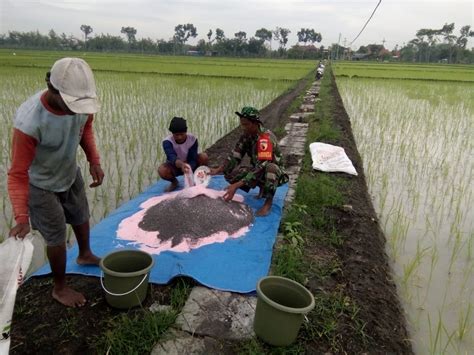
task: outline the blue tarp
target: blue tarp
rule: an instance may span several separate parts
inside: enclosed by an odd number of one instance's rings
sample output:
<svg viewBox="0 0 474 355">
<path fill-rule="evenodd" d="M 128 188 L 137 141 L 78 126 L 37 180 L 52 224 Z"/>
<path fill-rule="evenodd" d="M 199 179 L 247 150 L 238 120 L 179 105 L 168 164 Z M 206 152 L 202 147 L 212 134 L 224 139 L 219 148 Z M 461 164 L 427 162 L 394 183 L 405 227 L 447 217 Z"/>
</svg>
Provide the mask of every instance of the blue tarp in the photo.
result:
<svg viewBox="0 0 474 355">
<path fill-rule="evenodd" d="M 160 284 L 166 284 L 175 276 L 188 276 L 202 284 L 211 288 L 242 293 L 255 292 L 257 281 L 262 277 L 267 275 L 269 270 L 273 248 L 281 218 L 285 197 L 289 186 L 285 184 L 277 189 L 270 215 L 263 217 L 256 217 L 254 223 L 246 234 L 236 239 L 229 238 L 225 242 L 211 244 L 186 252 L 176 252 L 166 251 L 154 256 L 155 264 L 150 273 L 150 282 Z M 140 195 L 124 204 L 91 229 L 91 248 L 95 254 L 102 257 L 118 248 L 135 248 L 133 243 L 116 238 L 116 232 L 120 222 L 140 210 L 140 204 L 152 197 L 162 195 L 169 182 L 160 180 Z M 101 271 L 100 267 L 79 265 L 75 262 L 78 252 L 76 244 L 72 249 L 68 250 L 66 273 L 79 274 L 100 277 Z M 263 203 L 263 199 L 255 199 L 258 189 L 253 189 L 248 194 L 239 189 L 238 193 L 244 196 L 244 202 L 250 206 L 255 212 Z M 217 190 L 221 190 L 228 184 L 222 176 L 213 176 L 208 187 Z M 37 271 L 33 276 L 45 275 L 51 272 L 48 264 Z M 180 187 L 184 184 L 181 176 Z"/>
</svg>

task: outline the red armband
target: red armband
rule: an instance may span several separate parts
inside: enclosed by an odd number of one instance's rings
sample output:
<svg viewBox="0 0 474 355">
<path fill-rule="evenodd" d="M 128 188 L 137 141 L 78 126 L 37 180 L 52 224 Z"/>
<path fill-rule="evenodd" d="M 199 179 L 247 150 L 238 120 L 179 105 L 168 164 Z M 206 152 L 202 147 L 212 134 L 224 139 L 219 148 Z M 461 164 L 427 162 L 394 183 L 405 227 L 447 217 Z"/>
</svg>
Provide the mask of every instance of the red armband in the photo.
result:
<svg viewBox="0 0 474 355">
<path fill-rule="evenodd" d="M 263 161 L 268 160 L 272 160 L 273 152 L 273 146 L 270 137 L 271 136 L 267 133 L 260 133 L 259 136 L 257 143 L 257 156 L 258 160 Z"/>
</svg>

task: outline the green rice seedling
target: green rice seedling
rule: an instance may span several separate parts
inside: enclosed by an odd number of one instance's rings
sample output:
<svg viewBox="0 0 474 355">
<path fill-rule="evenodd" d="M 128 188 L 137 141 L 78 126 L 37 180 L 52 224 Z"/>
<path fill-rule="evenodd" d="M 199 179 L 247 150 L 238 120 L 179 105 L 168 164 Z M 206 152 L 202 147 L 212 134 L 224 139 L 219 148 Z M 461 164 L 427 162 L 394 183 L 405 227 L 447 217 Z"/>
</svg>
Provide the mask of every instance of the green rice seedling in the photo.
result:
<svg viewBox="0 0 474 355">
<path fill-rule="evenodd" d="M 428 321 L 430 332 L 430 353 L 434 354 L 439 353 L 445 354 L 448 348 L 453 345 L 453 337 L 454 339 L 456 334 L 454 331 L 450 332 L 443 321 L 442 313 L 439 309 L 436 325 L 435 323 L 434 327 L 428 314 Z"/>
<path fill-rule="evenodd" d="M 439 352 L 441 347 L 439 343 L 440 343 L 441 339 L 442 325 L 441 321 L 438 316 L 438 320 L 435 332 L 432 335 L 431 329 L 433 328 L 430 315 L 428 313 L 428 323 L 430 331 L 430 353 L 434 354 Z"/>
<path fill-rule="evenodd" d="M 398 79 L 419 80 L 442 81 L 474 81 L 474 71 L 470 65 L 460 65 L 452 66 L 429 64 L 418 65 L 403 63 L 404 64 L 392 63 L 385 64 L 375 63 L 360 63 L 340 62 L 333 65 L 334 71 L 338 77 L 349 77 L 381 79 Z"/>
<path fill-rule="evenodd" d="M 474 330 L 474 325 L 472 317 L 472 307 L 473 307 L 472 303 L 469 303 L 466 308 L 468 309 L 463 310 L 459 316 L 459 320 L 457 334 L 459 340 L 461 341 L 469 334 Z"/>
<path fill-rule="evenodd" d="M 402 282 L 402 284 L 406 289 L 411 278 L 415 276 L 417 270 L 429 250 L 429 248 L 425 248 L 421 249 L 420 245 L 418 245 L 415 257 L 408 263 L 404 265 L 404 272 Z"/>
<path fill-rule="evenodd" d="M 274 80 L 284 80 L 291 81 L 299 79 L 308 73 L 315 66 L 313 61 L 255 59 L 239 59 L 225 58 L 169 56 L 149 56 L 130 54 L 104 53 L 88 53 L 84 55 L 80 53 L 74 54 L 87 60 L 93 70 L 102 71 L 132 73 L 151 73 L 172 76 L 204 76 L 209 77 L 236 78 Z M 16 51 L 16 56 L 12 57 L 10 50 L 0 50 L 0 65 L 19 68 L 41 68 L 45 71 L 50 68 L 54 61 L 64 56 L 62 52 L 25 51 L 21 50 Z"/>
<path fill-rule="evenodd" d="M 474 246 L 474 231 L 472 232 L 471 232 L 468 238 L 468 243 L 466 248 L 467 252 L 467 259 L 472 262 L 474 258 L 473 256 Z"/>
<path fill-rule="evenodd" d="M 431 281 L 433 276 L 433 272 L 436 268 L 436 265 L 439 259 L 439 253 L 436 244 L 431 248 L 431 257 L 430 272 L 428 280 L 427 284 L 428 283 L 429 285 Z M 428 293 L 428 288 L 427 291 Z"/>
</svg>

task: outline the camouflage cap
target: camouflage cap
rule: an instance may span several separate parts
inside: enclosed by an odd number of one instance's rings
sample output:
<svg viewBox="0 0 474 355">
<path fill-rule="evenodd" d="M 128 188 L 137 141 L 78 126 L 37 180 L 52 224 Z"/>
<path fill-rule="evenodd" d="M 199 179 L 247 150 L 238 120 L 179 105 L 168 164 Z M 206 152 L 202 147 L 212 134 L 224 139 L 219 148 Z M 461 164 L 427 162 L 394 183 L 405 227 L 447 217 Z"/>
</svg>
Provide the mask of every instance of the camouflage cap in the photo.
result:
<svg viewBox="0 0 474 355">
<path fill-rule="evenodd" d="M 246 118 L 250 120 L 259 122 L 261 123 L 260 117 L 260 113 L 256 108 L 248 106 L 242 108 L 241 112 L 235 112 L 238 116 L 242 118 Z"/>
</svg>

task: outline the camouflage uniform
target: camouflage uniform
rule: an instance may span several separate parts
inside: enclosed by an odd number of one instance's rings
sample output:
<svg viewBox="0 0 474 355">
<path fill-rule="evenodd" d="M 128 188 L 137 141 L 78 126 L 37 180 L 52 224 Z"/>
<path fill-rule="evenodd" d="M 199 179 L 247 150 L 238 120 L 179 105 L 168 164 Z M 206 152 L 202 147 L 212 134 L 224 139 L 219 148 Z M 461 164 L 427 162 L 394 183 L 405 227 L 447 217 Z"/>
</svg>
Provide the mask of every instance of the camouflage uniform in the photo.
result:
<svg viewBox="0 0 474 355">
<path fill-rule="evenodd" d="M 226 180 L 231 184 L 241 180 L 245 184 L 240 188 L 247 192 L 251 189 L 258 186 L 263 188 L 263 193 L 262 197 L 266 198 L 274 196 L 277 187 L 289 181 L 289 179 L 284 169 L 282 155 L 275 136 L 272 132 L 264 128 L 260 128 L 260 132 L 269 134 L 273 147 L 273 153 L 272 160 L 259 161 L 257 157 L 257 147 L 258 135 L 250 136 L 242 134 L 233 151 L 228 157 L 224 166 L 224 175 Z M 244 166 L 236 168 L 241 162 L 245 155 L 249 155 L 251 166 Z"/>
</svg>

